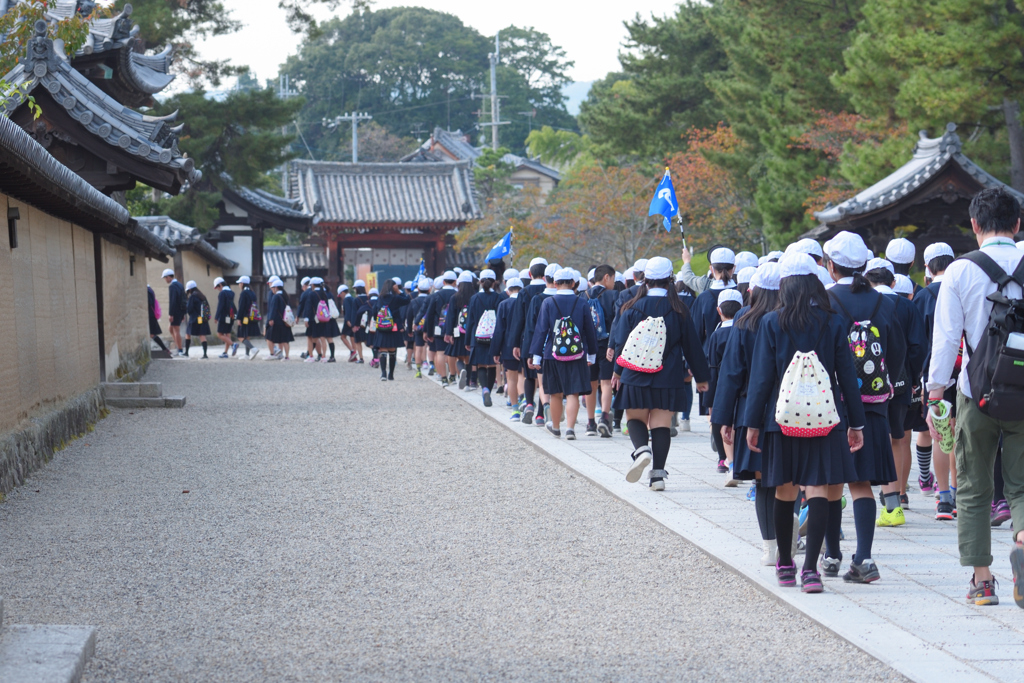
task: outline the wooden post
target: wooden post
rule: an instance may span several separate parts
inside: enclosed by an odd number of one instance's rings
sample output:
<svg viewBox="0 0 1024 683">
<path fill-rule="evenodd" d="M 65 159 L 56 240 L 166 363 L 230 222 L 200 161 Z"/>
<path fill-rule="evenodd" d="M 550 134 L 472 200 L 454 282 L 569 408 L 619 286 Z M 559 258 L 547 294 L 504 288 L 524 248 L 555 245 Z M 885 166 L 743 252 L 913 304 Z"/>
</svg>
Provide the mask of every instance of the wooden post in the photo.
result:
<svg viewBox="0 0 1024 683">
<path fill-rule="evenodd" d="M 434 247 L 434 271 L 439 275 L 443 273 L 446 269 L 446 255 L 445 236 L 441 235 L 436 239 Z"/>
<path fill-rule="evenodd" d="M 339 283 L 339 275 L 338 270 L 339 258 L 338 243 L 337 239 L 329 239 L 327 242 L 327 257 L 328 265 L 327 284 L 330 292 L 334 294 Z"/>
</svg>

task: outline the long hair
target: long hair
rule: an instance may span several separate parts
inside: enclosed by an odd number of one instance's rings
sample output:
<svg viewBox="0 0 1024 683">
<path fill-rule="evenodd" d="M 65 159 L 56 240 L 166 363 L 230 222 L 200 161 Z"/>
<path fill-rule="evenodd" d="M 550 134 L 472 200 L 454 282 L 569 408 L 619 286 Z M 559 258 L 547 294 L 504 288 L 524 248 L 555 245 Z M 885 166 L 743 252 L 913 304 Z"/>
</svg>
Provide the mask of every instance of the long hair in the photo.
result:
<svg viewBox="0 0 1024 683">
<path fill-rule="evenodd" d="M 779 323 L 782 330 L 801 331 L 809 329 L 813 324 L 816 317 L 815 307 L 830 315 L 832 310 L 827 292 L 816 275 L 801 275 L 783 278 L 780 283 L 779 298 Z"/>
<path fill-rule="evenodd" d="M 464 306 L 468 305 L 469 301 L 476 292 L 476 288 L 474 283 L 468 282 L 458 283 L 456 294 L 452 297 L 449 311 L 455 311 L 456 315 Z"/>
<path fill-rule="evenodd" d="M 853 277 L 853 282 L 850 289 L 852 293 L 857 294 L 871 289 L 871 285 L 865 277 L 862 271 L 857 269 L 844 267 L 833 261 L 833 267 L 840 277 Z"/>
<path fill-rule="evenodd" d="M 756 286 L 753 290 L 748 290 L 750 298 L 749 309 L 735 322 L 738 328 L 751 331 L 756 331 L 762 318 L 768 313 L 777 309 L 779 305 L 779 290 L 764 289 Z"/>
<path fill-rule="evenodd" d="M 679 298 L 674 286 L 674 278 L 668 278 L 656 280 L 645 280 L 640 283 L 636 295 L 622 307 L 620 314 L 631 308 L 642 299 L 647 296 L 649 289 L 656 288 L 666 289 L 668 293 L 666 297 L 669 301 L 672 309 L 681 315 L 685 318 L 689 317 L 690 313 L 688 308 Z"/>
</svg>

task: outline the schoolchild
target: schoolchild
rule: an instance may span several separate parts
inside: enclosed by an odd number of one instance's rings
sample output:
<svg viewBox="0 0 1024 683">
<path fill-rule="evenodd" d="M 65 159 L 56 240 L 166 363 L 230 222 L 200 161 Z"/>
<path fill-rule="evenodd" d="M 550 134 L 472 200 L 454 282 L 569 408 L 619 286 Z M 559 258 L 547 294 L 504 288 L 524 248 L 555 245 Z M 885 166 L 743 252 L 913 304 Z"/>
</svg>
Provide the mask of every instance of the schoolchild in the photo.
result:
<svg viewBox="0 0 1024 683">
<path fill-rule="evenodd" d="M 618 315 L 624 305 L 635 298 L 636 294 L 641 287 L 645 277 L 645 270 L 648 260 L 641 258 L 634 263 L 633 267 L 627 270 L 624 276 L 626 287 L 617 295 L 613 324 L 617 321 Z"/>
<path fill-rule="evenodd" d="M 384 294 L 371 304 L 370 316 L 376 321 L 376 329 L 373 344 L 379 353 L 378 357 L 381 370 L 381 381 L 393 381 L 395 368 L 397 363 L 397 350 L 404 342 L 404 334 L 402 328 L 402 320 L 398 312 L 410 303 L 410 298 L 403 293 L 401 283 L 394 280 L 386 280 L 382 283 L 385 288 Z"/>
<path fill-rule="evenodd" d="M 353 362 L 355 351 L 352 336 L 353 335 L 350 322 L 346 316 L 344 302 L 349 294 L 349 289 L 348 285 L 342 284 L 338 288 L 335 300 L 338 311 L 340 313 L 339 334 L 342 343 L 349 352 L 349 357 L 348 362 Z"/>
<path fill-rule="evenodd" d="M 784 256 L 780 262 L 780 309 L 764 314 L 758 326 L 750 370 L 745 409 L 747 447 L 755 453 L 762 452 L 763 483 L 776 489 L 773 513 L 777 545 L 776 577 L 780 586 L 795 586 L 797 570 L 791 551 L 794 528 L 793 506 L 801 487 L 805 491 L 808 506 L 806 552 L 801 579 L 803 592 L 820 593 L 823 589 L 817 563 L 823 540 L 828 548 L 821 566 L 826 575 L 837 575 L 840 557 L 838 525 L 842 508 L 840 500 L 844 483 L 857 478 L 853 454 L 864 446 L 864 405 L 857 399 L 847 402 L 845 412 L 840 402 L 841 395 L 859 397 L 858 379 L 847 337 L 848 326 L 843 318 L 832 311 L 830 300 L 816 273 L 817 265 L 808 254 L 798 252 Z M 790 418 L 796 421 L 799 410 L 785 407 L 797 396 L 820 396 L 810 410 L 824 415 L 809 426 L 790 424 Z M 787 386 L 780 409 L 780 394 L 785 382 Z M 817 386 L 831 385 L 819 395 Z M 800 380 L 822 383 L 810 387 Z M 778 420 L 782 419 L 787 432 L 783 432 Z M 800 428 L 809 430 L 803 433 L 792 431 Z M 858 544 L 862 527 L 858 524 Z"/>
<path fill-rule="evenodd" d="M 261 335 L 260 323 L 261 317 L 257 298 L 250 286 L 251 280 L 249 276 L 242 276 L 237 279 L 240 290 L 236 317 L 238 321 L 237 335 L 244 347 L 247 359 L 252 360 L 259 354 L 259 349 L 254 349 L 249 338 Z M 233 348 L 232 355 L 238 350 Z"/>
<path fill-rule="evenodd" d="M 229 358 L 229 353 L 232 349 L 231 335 L 236 313 L 234 298 L 234 294 L 222 276 L 214 279 L 214 290 L 218 292 L 218 297 L 216 314 L 217 326 L 217 335 L 225 345 L 223 353 L 218 356 L 224 359 Z M 233 350 L 238 351 L 236 343 Z"/>
<path fill-rule="evenodd" d="M 541 367 L 540 375 L 544 393 L 549 399 L 546 428 L 556 439 L 561 437 L 560 423 L 565 399 L 566 440 L 576 440 L 575 425 L 580 406 L 580 396 L 591 393 L 589 365 L 596 361 L 597 343 L 594 322 L 587 305 L 574 292 L 575 276 L 570 268 L 561 268 L 551 276 L 556 288 L 556 293 L 542 300 L 530 348 L 531 364 Z M 539 296 L 533 302 L 541 301 Z"/>
<path fill-rule="evenodd" d="M 750 450 L 746 441 L 746 410 L 748 386 L 757 331 L 763 317 L 778 307 L 779 268 L 777 263 L 767 263 L 759 267 L 751 281 L 748 293 L 749 305 L 739 310 L 720 365 L 710 423 L 724 425 L 722 433 L 724 443 L 733 445 L 734 459 L 732 476 L 743 481 L 753 480 L 755 509 L 764 548 L 761 563 L 766 566 L 774 566 L 777 559 L 777 550 L 774 521 L 775 488 L 764 485 L 762 453 Z"/>
<path fill-rule="evenodd" d="M 321 330 L 321 324 L 315 320 L 315 305 L 311 305 L 313 294 L 311 283 L 312 278 L 307 276 L 302 278 L 300 282 L 301 291 L 297 304 L 297 317 L 303 320 L 306 326 L 305 333 L 307 341 L 307 350 L 299 354 L 301 359 L 311 359 L 314 351 L 318 346 L 318 340 Z"/>
<path fill-rule="evenodd" d="M 732 250 L 724 247 L 719 247 L 711 252 L 710 257 L 713 278 L 710 282 L 708 289 L 697 296 L 692 309 L 695 325 L 701 345 L 704 345 L 718 325 L 720 321 L 717 311 L 718 297 L 722 290 L 736 287 L 733 277 L 735 262 L 735 255 Z"/>
<path fill-rule="evenodd" d="M 352 294 L 343 300 L 344 308 L 344 316 L 352 331 L 352 340 L 354 352 L 349 361 L 361 364 L 365 363 L 363 347 L 367 340 L 367 331 L 369 315 L 369 303 L 366 291 L 365 281 L 358 279 L 353 283 Z"/>
<path fill-rule="evenodd" d="M 719 373 L 725 353 L 726 347 L 733 332 L 735 315 L 743 306 L 743 297 L 737 289 L 726 289 L 719 292 L 718 305 L 717 309 L 721 320 L 719 327 L 710 336 L 704 348 L 708 360 L 710 371 L 709 387 L 705 394 L 706 401 L 709 407 L 713 406 Z M 724 442 L 722 435 L 723 427 L 732 426 L 731 419 L 718 423 L 711 421 L 711 432 L 718 445 L 719 465 L 724 465 L 727 470 L 725 487 L 736 487 L 740 480 L 734 476 L 734 456 L 732 444 Z"/>
<path fill-rule="evenodd" d="M 675 423 L 679 432 L 691 432 L 690 417 L 693 402 L 692 375 L 687 366 L 685 369 L 685 381 L 687 390 L 684 404 L 685 408 L 675 418 Z M 676 274 L 675 288 L 679 299 L 686 306 L 688 311 L 692 311 L 696 298 L 693 292 L 682 280 L 683 274 L 681 272 Z"/>
<path fill-rule="evenodd" d="M 500 296 L 496 289 L 496 275 L 493 270 L 485 269 L 480 274 L 480 290 L 471 297 L 467 306 L 466 333 L 464 340 L 465 347 L 469 349 L 469 365 L 476 367 L 477 382 L 481 390 L 483 405 L 489 407 L 493 404 L 491 395 L 497 376 L 497 369 L 491 349 L 497 320 L 497 309 L 500 302 Z"/>
<path fill-rule="evenodd" d="M 414 287 L 412 281 L 406 281 L 403 285 L 403 290 L 411 302 L 398 312 L 403 322 L 403 329 L 404 341 L 406 352 L 406 369 L 411 371 L 415 356 L 415 339 L 412 321 L 409 316 L 412 303 L 418 295 L 418 289 Z"/>
<path fill-rule="evenodd" d="M 428 278 L 424 277 L 418 280 L 416 284 L 416 294 L 407 309 L 406 324 L 407 329 L 411 331 L 413 342 L 413 351 L 412 356 L 416 366 L 415 378 L 423 378 L 423 371 L 429 371 L 430 364 L 427 360 L 427 347 L 424 337 L 426 310 L 433 282 Z"/>
<path fill-rule="evenodd" d="M 904 365 L 900 368 L 890 368 L 894 394 L 888 405 L 888 418 L 895 464 L 899 480 L 888 487 L 882 487 L 883 495 L 895 491 L 900 494 L 900 505 L 906 510 L 909 505 L 907 485 L 912 463 L 910 448 L 910 438 L 905 427 L 907 414 L 911 406 L 915 386 L 919 386 L 928 348 L 923 317 L 920 312 L 910 301 L 899 296 L 892 288 L 895 283 L 895 273 L 892 265 L 887 259 L 873 258 L 866 264 L 865 277 L 876 291 L 894 302 L 896 318 L 903 333 L 906 352 Z M 920 410 L 920 401 L 917 406 Z"/>
<path fill-rule="evenodd" d="M 549 263 L 544 272 L 545 289 L 532 298 L 525 319 L 525 327 L 524 338 L 526 342 L 525 347 L 527 351 L 532 347 L 537 328 L 537 322 L 541 308 L 544 302 L 558 291 L 554 281 L 555 276 L 562 268 L 558 263 Z M 528 361 L 527 368 L 536 372 L 539 392 L 539 401 L 534 424 L 542 429 L 546 426 L 547 405 L 550 399 L 544 389 L 543 378 L 543 365 L 534 363 L 532 368 Z"/>
<path fill-rule="evenodd" d="M 470 385 L 469 368 L 469 350 L 466 345 L 469 337 L 466 327 L 469 301 L 476 292 L 476 288 L 472 274 L 468 271 L 464 271 L 457 276 L 457 286 L 454 295 L 450 298 L 448 308 L 449 314 L 446 321 L 445 330 L 445 353 L 447 357 L 455 360 L 459 389 L 464 390 Z"/>
<path fill-rule="evenodd" d="M 186 356 L 182 342 L 180 327 L 187 311 L 185 291 L 182 285 L 176 278 L 173 269 L 164 269 L 162 277 L 168 285 L 168 295 L 169 299 L 168 314 L 170 332 L 174 343 L 178 350 L 178 356 Z"/>
<path fill-rule="evenodd" d="M 643 281 L 634 298 L 623 307 L 613 329 L 610 344 L 617 358 L 611 385 L 617 390 L 613 407 L 625 411 L 630 439 L 634 448 L 631 455 L 633 463 L 626 475 L 627 482 L 637 482 L 648 464 L 653 464 L 649 477 L 649 487 L 657 492 L 665 489 L 666 465 L 671 443 L 671 420 L 673 414 L 682 410 L 685 404 L 684 393 L 690 389 L 684 382 L 684 361 L 690 367 L 701 393 L 708 388 L 710 371 L 689 312 L 675 292 L 672 262 L 663 257 L 654 257 L 646 264 Z M 659 339 L 664 335 L 664 342 L 648 347 L 638 342 L 646 334 Z"/>
<path fill-rule="evenodd" d="M 885 250 L 885 258 L 892 263 L 895 275 L 909 276 L 910 270 L 914 262 L 916 255 L 916 246 L 906 238 L 895 238 L 889 242 Z M 913 293 L 915 294 L 920 290 L 920 286 L 915 283 L 911 280 L 913 287 Z"/>
<path fill-rule="evenodd" d="M 874 485 L 890 487 L 890 483 L 898 480 L 892 451 L 888 421 L 888 403 L 892 393 L 891 378 L 905 363 L 906 345 L 895 312 L 895 303 L 873 290 L 862 273 L 871 256 L 860 235 L 842 230 L 828 242 L 829 271 L 836 284 L 828 293 L 834 310 L 842 318 L 851 337 L 850 345 L 856 356 L 857 373 L 861 386 L 857 393 L 845 392 L 849 403 L 856 403 L 855 396 L 861 396 L 866 416 L 863 433 L 864 445 L 854 460 L 857 478 L 849 483 L 857 535 L 857 551 L 843 580 L 867 584 L 880 578 L 877 568 L 871 557 L 874 528 L 875 501 L 870 488 Z M 885 508 L 878 520 L 878 526 L 898 526 L 906 521 L 896 490 L 884 494 Z"/>
<path fill-rule="evenodd" d="M 367 312 L 368 320 L 366 329 L 367 333 L 367 344 L 371 347 L 372 357 L 370 364 L 371 368 L 379 367 L 379 346 L 376 345 L 376 332 L 377 326 L 376 319 L 372 312 L 376 310 L 377 302 L 380 296 L 378 287 L 371 287 L 368 293 Z M 385 286 L 388 286 L 386 281 Z"/>
<path fill-rule="evenodd" d="M 162 330 L 158 321 L 160 312 L 154 291 L 151 286 L 147 284 L 147 296 L 148 304 L 147 309 L 148 313 L 150 338 L 164 351 L 170 353 L 160 336 Z"/>
<path fill-rule="evenodd" d="M 430 349 L 436 352 L 434 362 L 436 371 L 440 373 L 442 386 L 446 387 L 455 380 L 457 367 L 455 358 L 448 358 L 446 354 L 445 330 L 451 315 L 450 305 L 452 297 L 455 295 L 458 276 L 454 271 L 448 270 L 441 277 L 441 287 L 432 294 L 428 303 L 424 331 L 425 340 L 430 344 Z"/>
<path fill-rule="evenodd" d="M 612 415 L 612 406 L 613 392 L 611 386 L 611 381 L 614 370 L 613 361 L 608 356 L 609 341 L 614 322 L 617 298 L 617 293 L 614 289 L 614 280 L 615 272 L 612 266 L 605 264 L 598 266 L 588 273 L 591 285 L 585 293 L 586 301 L 595 323 L 595 332 L 597 339 L 597 361 L 590 367 L 591 385 L 591 394 L 587 401 L 588 421 L 586 431 L 587 436 L 599 435 L 603 438 L 611 438 L 613 430 Z M 601 411 L 600 424 L 596 420 L 596 410 L 599 396 Z"/>
<path fill-rule="evenodd" d="M 198 288 L 196 282 L 190 280 L 185 287 L 187 298 L 187 312 L 189 316 L 189 326 L 185 344 L 185 356 L 187 356 L 191 345 L 191 338 L 195 336 L 199 337 L 203 348 L 203 360 L 208 358 L 207 352 L 208 348 L 207 337 L 211 333 L 209 321 L 210 313 L 210 308 L 208 300 Z"/>
<path fill-rule="evenodd" d="M 914 297 L 914 282 L 908 276 L 897 273 L 895 276 L 893 288 L 894 292 L 900 296 L 910 301 L 912 301 Z"/>
<path fill-rule="evenodd" d="M 268 283 L 271 294 L 267 317 L 267 328 L 266 337 L 271 354 L 264 360 L 282 360 L 286 361 L 290 359 L 290 344 L 294 339 L 291 327 L 285 320 L 286 311 L 289 307 L 282 280 L 274 279 Z M 276 353 L 273 347 L 277 346 Z"/>
<path fill-rule="evenodd" d="M 532 298 L 546 290 L 544 275 L 549 262 L 541 257 L 532 259 L 529 270 L 529 283 L 524 286 L 516 300 L 509 322 L 508 334 L 513 344 L 513 357 L 522 363 L 523 383 L 523 398 L 521 402 L 521 420 L 523 424 L 533 424 L 533 419 L 536 412 L 534 404 L 536 391 L 537 373 L 525 363 L 532 337 L 526 337 L 526 321 Z"/>
<path fill-rule="evenodd" d="M 501 292 L 499 292 L 499 297 L 502 302 L 510 298 L 510 295 L 508 291 L 508 283 L 513 279 L 521 279 L 520 275 L 520 271 L 514 268 L 508 268 L 503 272 L 502 281 Z"/>
<path fill-rule="evenodd" d="M 340 336 L 340 329 L 336 318 L 331 310 L 332 298 L 323 279 L 319 277 L 314 277 L 311 282 L 315 291 L 313 305 L 315 314 L 320 314 L 325 307 L 328 319 L 324 321 L 319 340 L 320 346 L 319 350 L 321 362 L 328 363 L 336 362 L 335 354 L 336 350 L 335 338 Z M 340 313 L 340 308 L 333 312 Z M 322 301 L 324 306 L 319 306 Z"/>
<path fill-rule="evenodd" d="M 510 319 L 518 296 L 523 287 L 523 280 L 516 276 L 506 281 L 508 298 L 500 302 L 497 309 L 495 328 L 491 343 L 491 348 L 495 362 L 502 366 L 506 375 L 507 385 L 506 393 L 508 404 L 513 410 L 510 421 L 521 421 L 520 402 L 522 382 L 520 368 L 520 361 L 513 356 L 514 340 L 509 332 Z"/>
</svg>

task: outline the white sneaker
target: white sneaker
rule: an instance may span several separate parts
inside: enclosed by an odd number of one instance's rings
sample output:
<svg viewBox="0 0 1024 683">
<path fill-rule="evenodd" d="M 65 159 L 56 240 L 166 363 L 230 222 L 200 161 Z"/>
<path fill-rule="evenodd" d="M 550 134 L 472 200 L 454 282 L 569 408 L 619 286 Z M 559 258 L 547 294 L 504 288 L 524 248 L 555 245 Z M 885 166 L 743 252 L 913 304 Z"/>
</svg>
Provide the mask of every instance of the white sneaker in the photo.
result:
<svg viewBox="0 0 1024 683">
<path fill-rule="evenodd" d="M 764 552 L 760 560 L 761 566 L 776 566 L 778 555 L 777 541 L 773 539 L 774 540 L 763 540 L 763 546 Z"/>
<path fill-rule="evenodd" d="M 626 477 L 627 482 L 632 483 L 639 481 L 645 469 L 652 462 L 652 452 L 649 446 L 641 446 L 635 453 L 636 456 L 632 465 L 627 472 Z"/>
<path fill-rule="evenodd" d="M 650 483 L 650 489 L 653 491 L 665 491 L 665 485 L 664 480 L 660 480 L 656 481 Z"/>
<path fill-rule="evenodd" d="M 246 357 L 249 360 L 254 360 L 259 353 L 260 353 L 260 349 L 253 349 L 250 354 L 250 355 Z"/>
<path fill-rule="evenodd" d="M 684 419 L 679 421 L 678 430 L 680 432 L 691 432 L 690 423 L 690 419 Z"/>
<path fill-rule="evenodd" d="M 726 476 L 726 480 L 724 486 L 728 488 L 738 487 L 740 480 L 734 478 L 733 471 L 733 464 L 728 465 L 729 470 Z"/>
</svg>

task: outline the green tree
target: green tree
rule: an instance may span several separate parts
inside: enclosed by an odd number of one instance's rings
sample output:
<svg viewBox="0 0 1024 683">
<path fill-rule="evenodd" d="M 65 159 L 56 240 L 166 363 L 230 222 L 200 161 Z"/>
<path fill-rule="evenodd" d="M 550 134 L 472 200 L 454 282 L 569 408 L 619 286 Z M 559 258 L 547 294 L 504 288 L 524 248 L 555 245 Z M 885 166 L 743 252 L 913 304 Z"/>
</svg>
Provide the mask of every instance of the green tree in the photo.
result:
<svg viewBox="0 0 1024 683">
<path fill-rule="evenodd" d="M 593 155 L 593 144 L 588 136 L 564 130 L 556 130 L 548 126 L 544 126 L 540 129 L 532 131 L 526 141 L 529 156 L 539 159 L 542 163 L 557 168 L 563 168 L 580 165 L 589 165 L 596 162 Z"/>
</svg>

